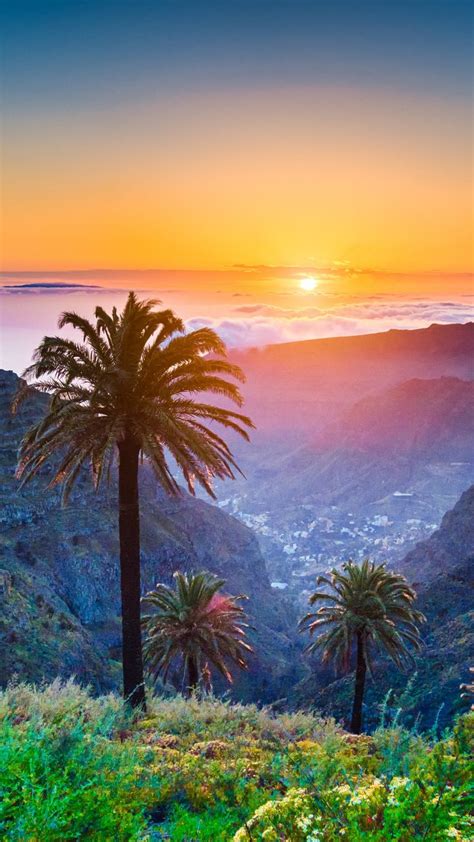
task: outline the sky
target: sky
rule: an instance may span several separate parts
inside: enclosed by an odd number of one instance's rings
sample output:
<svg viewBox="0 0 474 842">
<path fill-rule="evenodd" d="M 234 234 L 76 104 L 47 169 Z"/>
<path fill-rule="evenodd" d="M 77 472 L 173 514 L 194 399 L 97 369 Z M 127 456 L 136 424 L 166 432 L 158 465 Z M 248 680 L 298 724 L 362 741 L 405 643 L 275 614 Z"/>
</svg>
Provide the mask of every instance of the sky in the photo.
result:
<svg viewBox="0 0 474 842">
<path fill-rule="evenodd" d="M 53 328 L 59 312 L 71 299 L 91 312 L 97 295 L 120 302 L 129 287 L 156 294 L 193 324 L 212 323 L 231 344 L 248 344 L 426 324 L 429 318 L 466 321 L 472 311 L 472 5 L 464 0 L 324 0 L 206 0 L 4 0 L 0 2 L 2 123 L 1 168 L 0 365 L 18 368 L 27 363 L 27 347 Z M 313 289 L 302 289 L 308 278 L 314 279 Z M 68 289 L 41 285 L 66 282 Z"/>
</svg>

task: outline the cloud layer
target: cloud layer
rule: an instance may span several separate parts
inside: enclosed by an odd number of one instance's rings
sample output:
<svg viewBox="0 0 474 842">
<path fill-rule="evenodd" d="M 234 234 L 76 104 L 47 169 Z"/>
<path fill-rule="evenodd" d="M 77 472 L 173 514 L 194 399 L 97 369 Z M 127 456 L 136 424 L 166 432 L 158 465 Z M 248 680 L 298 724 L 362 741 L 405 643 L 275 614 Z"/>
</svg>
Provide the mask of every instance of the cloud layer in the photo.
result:
<svg viewBox="0 0 474 842">
<path fill-rule="evenodd" d="M 234 308 L 232 317 L 219 319 L 197 318 L 189 320 L 187 324 L 190 329 L 205 326 L 213 327 L 222 337 L 230 347 L 254 346 L 327 337 L 362 334 L 385 331 L 393 328 L 406 329 L 422 328 L 434 323 L 463 323 L 474 320 L 474 306 L 468 302 L 433 301 L 429 300 L 381 301 L 379 296 L 361 303 L 348 304 L 326 310 L 315 307 L 291 309 L 264 304 L 245 305 Z"/>
</svg>

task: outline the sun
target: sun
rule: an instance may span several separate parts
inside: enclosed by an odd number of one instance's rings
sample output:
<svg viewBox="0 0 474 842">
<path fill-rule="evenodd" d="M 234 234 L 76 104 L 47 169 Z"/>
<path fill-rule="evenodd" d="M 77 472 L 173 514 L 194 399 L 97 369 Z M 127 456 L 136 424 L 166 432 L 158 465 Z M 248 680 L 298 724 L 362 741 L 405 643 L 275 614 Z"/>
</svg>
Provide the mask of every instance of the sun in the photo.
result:
<svg viewBox="0 0 474 842">
<path fill-rule="evenodd" d="M 318 281 L 313 277 L 308 276 L 300 279 L 300 287 L 303 291 L 310 292 L 314 291 L 318 285 Z"/>
</svg>

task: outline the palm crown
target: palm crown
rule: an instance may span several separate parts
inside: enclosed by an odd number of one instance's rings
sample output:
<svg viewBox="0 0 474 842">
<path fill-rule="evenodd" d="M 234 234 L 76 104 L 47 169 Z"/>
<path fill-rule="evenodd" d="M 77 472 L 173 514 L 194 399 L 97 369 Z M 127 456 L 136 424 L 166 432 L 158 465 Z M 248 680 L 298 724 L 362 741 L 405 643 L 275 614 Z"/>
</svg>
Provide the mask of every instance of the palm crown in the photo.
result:
<svg viewBox="0 0 474 842">
<path fill-rule="evenodd" d="M 400 667 L 411 657 L 410 648 L 420 649 L 421 641 L 418 624 L 424 620 L 423 614 L 412 607 L 417 595 L 402 575 L 389 571 L 384 564 L 378 565 L 366 559 L 360 566 L 351 561 L 343 565 L 341 570 L 333 569 L 330 574 L 317 577 L 317 586 L 324 585 L 325 590 L 317 590 L 310 598 L 310 604 L 323 603 L 317 611 L 308 613 L 301 621 L 300 628 L 309 630 L 310 634 L 323 631 L 310 645 L 307 650 L 323 649 L 323 662 L 333 660 L 344 669 L 348 669 L 354 640 L 359 635 L 364 645 L 366 664 L 370 665 L 369 656 L 372 643 L 382 650 Z"/>
<path fill-rule="evenodd" d="M 246 634 L 245 611 L 239 603 L 245 596 L 231 596 L 218 593 L 226 582 L 206 572 L 190 575 L 175 572 L 175 589 L 159 583 L 155 589 L 148 593 L 143 600 L 153 611 L 143 616 L 142 620 L 145 632 L 144 655 L 151 671 L 158 673 L 166 680 L 171 666 L 178 659 L 183 660 L 184 674 L 188 676 L 188 687 L 194 689 L 199 682 L 205 667 L 212 664 L 230 683 L 233 679 L 225 661 L 231 662 L 241 669 L 247 669 L 246 655 L 253 650 L 245 639 Z"/>
<path fill-rule="evenodd" d="M 182 471 L 191 492 L 197 480 L 213 497 L 212 478 L 233 477 L 236 466 L 229 447 L 208 423 L 217 424 L 233 430 L 247 439 L 246 427 L 253 426 L 245 415 L 195 399 L 199 393 L 224 395 L 239 406 L 243 402 L 238 387 L 226 378 L 244 379 L 240 369 L 225 360 L 225 346 L 212 329 L 203 328 L 184 335 L 184 324 L 169 310 L 155 311 L 156 301 L 139 301 L 131 292 L 123 312 L 119 315 L 114 307 L 110 315 L 99 306 L 95 311 L 95 324 L 73 312 L 63 313 L 59 327 L 68 325 L 82 332 L 83 342 L 79 343 L 63 337 L 45 337 L 35 354 L 34 362 L 24 373 L 29 385 L 51 395 L 50 412 L 26 435 L 21 447 L 17 476 L 25 481 L 35 474 L 49 457 L 58 452 L 60 457 L 50 485 L 61 484 L 66 499 L 82 465 L 90 461 L 96 486 L 110 467 L 116 443 L 129 436 L 149 460 L 160 482 L 169 493 L 176 494 L 179 488 L 167 462 L 167 450 Z M 26 386 L 19 399 L 29 390 Z"/>
</svg>

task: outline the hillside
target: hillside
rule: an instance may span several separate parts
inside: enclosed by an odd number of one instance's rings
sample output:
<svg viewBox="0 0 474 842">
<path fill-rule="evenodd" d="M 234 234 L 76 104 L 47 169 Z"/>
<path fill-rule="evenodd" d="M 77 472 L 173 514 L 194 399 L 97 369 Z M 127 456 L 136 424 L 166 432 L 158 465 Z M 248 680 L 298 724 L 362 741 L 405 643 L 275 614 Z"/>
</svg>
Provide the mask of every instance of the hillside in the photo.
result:
<svg viewBox="0 0 474 842">
<path fill-rule="evenodd" d="M 439 528 L 425 541 L 419 543 L 397 566 L 414 584 L 419 596 L 419 604 L 427 619 L 424 635 L 426 643 L 426 653 L 418 662 L 420 685 L 426 686 L 424 697 L 419 700 L 420 709 L 428 710 L 443 705 L 443 713 L 447 720 L 459 707 L 458 689 L 459 679 L 466 680 L 469 668 L 474 662 L 474 605 L 472 596 L 474 592 L 474 484 L 464 492 L 452 510 L 446 513 Z"/>
<path fill-rule="evenodd" d="M 432 379 L 444 376 L 474 379 L 474 323 L 466 324 L 432 325 L 428 328 L 416 330 L 393 330 L 377 334 L 302 341 L 232 352 L 232 360 L 242 366 L 248 378 L 243 390 L 246 400 L 246 408 L 260 431 L 275 436 L 290 435 L 292 442 L 308 433 L 312 435 L 338 413 L 364 396 L 414 378 Z"/>
<path fill-rule="evenodd" d="M 414 496 L 410 503 L 412 511 L 421 495 L 421 505 L 427 505 L 440 494 L 438 509 L 433 502 L 434 516 L 441 515 L 458 496 L 474 473 L 474 382 L 444 377 L 430 380 L 413 379 L 359 401 L 343 413 L 310 441 L 279 462 L 278 469 L 286 481 L 279 486 L 275 472 L 264 487 L 259 483 L 256 496 L 267 506 L 277 505 L 280 500 L 290 496 L 293 502 L 344 505 L 350 510 L 373 504 L 398 490 L 403 494 Z M 256 492 L 250 487 L 248 497 Z"/>
<path fill-rule="evenodd" d="M 135 721 L 128 717 L 116 695 L 94 699 L 77 685 L 55 683 L 39 690 L 22 684 L 0 693 L 0 743 L 3 752 L 0 767 L 0 837 L 7 842 L 61 842 L 87 839 L 108 842 L 278 842 L 336 842 L 342 838 L 355 842 L 405 842 L 410 839 L 443 842 L 448 839 L 469 840 L 474 824 L 466 809 L 471 778 L 472 715 L 463 717 L 453 732 L 440 739 L 412 734 L 399 728 L 380 728 L 371 736 L 356 737 L 310 711 L 276 715 L 251 705 L 231 705 L 215 699 L 150 698 L 147 715 Z"/>
<path fill-rule="evenodd" d="M 448 511 L 443 518 L 439 529 L 434 532 L 426 541 L 418 543 L 414 549 L 408 554 L 401 563 L 401 568 L 415 581 L 421 583 L 426 587 L 436 587 L 436 582 L 440 576 L 448 576 L 453 574 L 457 568 L 471 568 L 474 572 L 474 484 L 463 493 L 461 497 L 452 510 Z"/>
<path fill-rule="evenodd" d="M 474 441 L 474 382 L 451 377 L 442 377 L 434 379 L 411 379 L 374 395 L 363 398 L 342 414 L 341 418 L 314 438 L 310 445 L 316 451 L 332 450 L 339 447 L 387 455 L 410 455 L 414 458 L 464 459 L 471 452 Z"/>
<path fill-rule="evenodd" d="M 19 415 L 12 418 L 9 407 L 19 381 L 12 372 L 0 373 L 0 494 L 1 512 L 0 565 L 0 683 L 16 673 L 29 680 L 75 675 L 99 688 L 116 686 L 119 676 L 120 642 L 116 482 L 96 496 L 85 471 L 68 507 L 60 509 L 57 493 L 44 491 L 48 476 L 48 466 L 39 479 L 20 492 L 14 473 L 17 449 L 22 433 L 43 408 L 46 399 L 38 394 L 24 404 Z M 190 570 L 208 569 L 226 578 L 230 593 L 249 593 L 248 611 L 256 628 L 255 647 L 258 654 L 252 661 L 250 673 L 238 677 L 234 691 L 237 698 L 265 700 L 279 695 L 290 674 L 297 674 L 298 668 L 291 660 L 293 631 L 292 616 L 284 601 L 271 590 L 265 564 L 255 537 L 247 527 L 207 503 L 192 498 L 185 492 L 180 500 L 166 498 L 147 469 L 141 475 L 143 588 L 150 589 L 157 580 L 169 582 L 175 569 Z"/>
<path fill-rule="evenodd" d="M 304 604 L 315 575 L 343 558 L 361 558 L 367 556 L 380 561 L 395 561 L 433 531 L 447 510 L 451 508 L 474 479 L 474 381 L 444 376 L 430 379 L 415 378 L 364 397 L 334 417 L 333 421 L 299 446 L 293 446 L 289 435 L 285 453 L 282 445 L 264 453 L 259 463 L 247 466 L 247 482 L 237 481 L 233 495 L 225 499 L 225 510 L 239 516 L 257 532 L 273 579 L 285 584 L 286 589 Z"/>
<path fill-rule="evenodd" d="M 473 380 L 474 376 L 474 323 L 438 325 L 418 330 L 392 330 L 385 333 L 299 342 L 232 353 L 232 358 L 243 366 L 248 378 L 245 385 L 246 409 L 258 425 L 250 447 L 234 446 L 246 478 L 219 490 L 224 510 L 251 526 L 258 534 L 272 580 L 303 603 L 316 574 L 343 556 L 358 558 L 369 555 L 377 560 L 398 558 L 429 535 L 474 478 Z"/>
<path fill-rule="evenodd" d="M 408 722 L 413 721 L 416 715 L 421 715 L 424 728 L 433 722 L 438 712 L 441 723 L 448 723 L 454 714 L 463 708 L 458 685 L 467 679 L 470 665 L 474 662 L 474 610 L 472 596 L 474 592 L 474 485 L 461 496 L 453 509 L 444 516 L 440 527 L 425 541 L 421 542 L 401 560 L 394 562 L 394 569 L 403 572 L 418 592 L 418 606 L 428 619 L 423 628 L 424 648 L 407 675 L 396 671 L 390 662 L 383 660 L 376 665 L 376 683 L 370 683 L 367 699 L 367 709 L 374 718 L 377 704 L 391 688 L 400 699 Z M 350 701 L 351 684 L 348 678 L 334 679 L 334 673 L 324 669 L 315 661 L 313 665 L 314 672 L 303 681 L 296 690 L 295 696 L 299 703 L 312 699 L 317 706 L 340 717 Z M 404 693 L 409 676 L 414 684 L 408 693 Z"/>
</svg>

